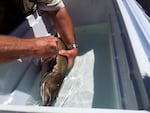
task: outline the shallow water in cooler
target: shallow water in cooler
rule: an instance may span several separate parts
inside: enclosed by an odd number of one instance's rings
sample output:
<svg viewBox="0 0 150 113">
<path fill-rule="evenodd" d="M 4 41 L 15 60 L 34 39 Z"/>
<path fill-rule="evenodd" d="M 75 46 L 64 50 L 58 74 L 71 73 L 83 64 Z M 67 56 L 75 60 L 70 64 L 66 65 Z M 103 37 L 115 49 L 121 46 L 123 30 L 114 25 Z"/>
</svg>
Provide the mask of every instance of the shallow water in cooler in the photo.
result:
<svg viewBox="0 0 150 113">
<path fill-rule="evenodd" d="M 74 65 L 72 69 L 67 75 L 65 79 L 56 102 L 55 102 L 54 106 L 65 107 L 84 107 L 105 108 L 118 108 L 119 106 L 117 98 L 118 94 L 117 91 L 117 87 L 115 83 L 115 78 L 113 74 L 112 54 L 111 49 L 111 43 L 109 35 L 108 24 L 99 24 L 97 25 L 83 26 L 76 28 L 76 33 L 77 39 L 79 46 L 79 53 L 77 57 Z M 38 85 L 35 85 L 36 88 L 32 90 L 32 97 L 28 100 L 30 100 L 28 104 L 38 104 L 40 103 L 39 94 L 37 89 L 39 88 Z M 39 81 L 40 76 L 37 80 L 38 81 Z M 39 82 L 34 83 L 36 84 Z"/>
<path fill-rule="evenodd" d="M 79 45 L 79 53 L 77 57 L 74 65 L 72 69 L 67 74 L 59 94 L 55 103 L 53 106 L 60 107 L 72 107 L 105 108 L 118 108 L 120 107 L 118 98 L 118 94 L 115 76 L 113 69 L 114 64 L 113 63 L 112 58 L 113 60 L 112 48 L 108 24 L 104 23 L 102 24 L 83 26 L 81 26 L 76 28 L 76 33 L 77 41 Z M 8 91 L 7 95 L 0 95 L 0 101 L 4 97 L 8 95 L 9 95 L 9 98 L 12 94 L 14 101 L 9 103 L 9 104 L 30 105 L 41 105 L 41 101 L 39 89 L 40 80 L 41 76 L 40 73 L 33 77 L 33 82 L 29 84 L 24 82 L 21 87 L 27 89 L 22 92 L 19 88 L 9 93 Z M 14 94 L 18 94 L 16 96 L 16 98 Z M 4 101 L 3 103 L 0 104 L 4 104 Z"/>
</svg>

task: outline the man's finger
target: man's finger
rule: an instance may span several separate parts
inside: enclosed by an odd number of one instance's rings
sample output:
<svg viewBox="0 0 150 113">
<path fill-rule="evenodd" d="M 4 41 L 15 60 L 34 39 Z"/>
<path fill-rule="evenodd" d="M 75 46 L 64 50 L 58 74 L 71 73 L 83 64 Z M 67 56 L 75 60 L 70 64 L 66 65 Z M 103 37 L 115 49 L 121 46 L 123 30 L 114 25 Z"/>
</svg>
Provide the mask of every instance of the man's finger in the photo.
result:
<svg viewBox="0 0 150 113">
<path fill-rule="evenodd" d="M 58 54 L 64 56 L 69 57 L 68 52 L 65 50 L 59 50 Z"/>
</svg>

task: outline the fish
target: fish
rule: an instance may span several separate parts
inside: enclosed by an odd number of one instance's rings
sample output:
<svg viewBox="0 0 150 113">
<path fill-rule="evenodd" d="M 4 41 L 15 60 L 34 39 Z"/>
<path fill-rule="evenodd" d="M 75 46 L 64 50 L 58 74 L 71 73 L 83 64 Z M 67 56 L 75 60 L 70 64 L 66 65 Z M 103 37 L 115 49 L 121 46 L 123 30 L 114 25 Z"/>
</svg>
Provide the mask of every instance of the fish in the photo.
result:
<svg viewBox="0 0 150 113">
<path fill-rule="evenodd" d="M 46 71 L 41 80 L 40 93 L 42 100 L 43 107 L 44 106 L 51 106 L 54 102 L 56 99 L 58 95 L 63 82 L 66 75 L 68 63 L 67 61 L 67 57 L 65 56 L 57 55 L 56 58 L 52 59 L 50 62 L 42 64 L 42 68 L 46 70 Z M 63 41 L 59 38 L 58 41 L 58 49 L 60 50 L 62 49 L 66 49 L 66 47 Z"/>
</svg>

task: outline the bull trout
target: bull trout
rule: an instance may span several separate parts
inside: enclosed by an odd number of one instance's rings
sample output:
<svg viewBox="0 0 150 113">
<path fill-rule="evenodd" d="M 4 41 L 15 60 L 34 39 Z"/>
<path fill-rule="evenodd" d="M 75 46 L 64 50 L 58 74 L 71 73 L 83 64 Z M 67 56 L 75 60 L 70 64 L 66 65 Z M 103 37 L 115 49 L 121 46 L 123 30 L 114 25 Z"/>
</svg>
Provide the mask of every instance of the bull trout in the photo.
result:
<svg viewBox="0 0 150 113">
<path fill-rule="evenodd" d="M 40 88 L 41 92 L 42 102 L 44 106 L 48 106 L 52 105 L 58 95 L 59 91 L 65 77 L 65 74 L 67 70 L 67 58 L 64 56 L 57 55 L 57 57 L 49 62 L 48 64 L 43 64 L 46 65 L 47 71 L 44 75 L 41 82 L 41 90 Z M 58 48 L 59 50 L 64 49 L 66 49 L 66 47 L 62 41 L 60 40 L 62 39 L 58 39 Z"/>
</svg>

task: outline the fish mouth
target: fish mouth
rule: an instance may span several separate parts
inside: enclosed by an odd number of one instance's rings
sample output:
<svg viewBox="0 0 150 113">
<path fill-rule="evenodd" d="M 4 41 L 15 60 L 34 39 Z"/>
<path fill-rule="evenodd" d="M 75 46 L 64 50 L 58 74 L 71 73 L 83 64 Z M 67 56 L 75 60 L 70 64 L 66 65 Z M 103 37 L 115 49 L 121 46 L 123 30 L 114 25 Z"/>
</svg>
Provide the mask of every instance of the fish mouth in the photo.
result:
<svg viewBox="0 0 150 113">
<path fill-rule="evenodd" d="M 40 92 L 42 100 L 42 105 L 45 106 L 51 106 L 52 105 L 52 101 L 51 94 L 48 89 L 48 88 L 45 87 L 45 82 L 43 82 L 41 86 L 41 94 Z"/>
<path fill-rule="evenodd" d="M 43 104 L 43 106 L 51 106 L 52 104 L 51 100 L 51 96 L 49 96 Z"/>
</svg>

